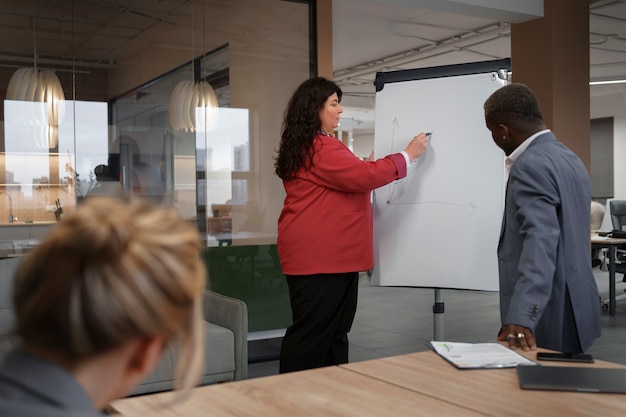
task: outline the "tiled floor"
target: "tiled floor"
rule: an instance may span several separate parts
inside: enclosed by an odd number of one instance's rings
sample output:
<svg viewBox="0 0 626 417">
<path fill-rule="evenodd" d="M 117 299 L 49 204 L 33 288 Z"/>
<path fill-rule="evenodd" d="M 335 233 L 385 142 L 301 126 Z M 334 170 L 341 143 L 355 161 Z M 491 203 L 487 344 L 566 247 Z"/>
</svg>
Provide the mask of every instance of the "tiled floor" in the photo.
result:
<svg viewBox="0 0 626 417">
<path fill-rule="evenodd" d="M 370 286 L 368 277 L 363 273 L 360 284 L 358 310 L 352 330 L 349 334 L 351 362 L 359 361 L 426 350 L 425 344 L 433 339 L 434 329 L 432 308 L 434 301 L 434 289 L 386 287 Z M 452 341 L 473 342 L 494 341 L 500 326 L 498 293 L 494 292 L 455 290 L 441 290 L 445 306 L 443 339 Z M 606 310 L 602 311 L 603 333 L 588 352 L 598 359 L 626 364 L 626 300 L 618 301 L 616 315 L 611 317 Z M 249 378 L 278 374 L 278 360 L 255 361 L 249 365 Z M 602 298 L 608 298 L 608 272 L 595 268 L 594 272 Z M 277 353 L 280 345 L 280 339 L 266 341 L 265 347 Z M 617 293 L 621 294 L 626 286 L 617 275 Z"/>
</svg>

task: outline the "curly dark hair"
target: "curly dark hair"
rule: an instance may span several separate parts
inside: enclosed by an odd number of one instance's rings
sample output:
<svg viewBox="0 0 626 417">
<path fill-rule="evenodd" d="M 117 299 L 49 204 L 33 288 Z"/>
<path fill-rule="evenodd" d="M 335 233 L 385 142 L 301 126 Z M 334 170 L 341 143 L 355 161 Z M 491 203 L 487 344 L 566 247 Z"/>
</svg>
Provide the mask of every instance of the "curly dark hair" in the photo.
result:
<svg viewBox="0 0 626 417">
<path fill-rule="evenodd" d="M 530 122 L 541 122 L 543 119 L 536 96 L 528 86 L 520 83 L 512 83 L 501 88 L 493 93 L 486 101 L 484 105 L 485 115 L 487 118 L 495 123 L 503 123 L 509 125 L 517 125 Z"/>
<path fill-rule="evenodd" d="M 321 120 L 319 114 L 326 101 L 332 94 L 336 93 L 340 102 L 342 97 L 342 91 L 335 83 L 322 77 L 314 77 L 303 82 L 296 90 L 290 100 L 284 115 L 281 133 L 281 139 L 275 162 L 275 172 L 282 180 L 287 180 L 293 177 L 302 167 L 313 165 L 313 139 L 321 127 Z"/>
</svg>

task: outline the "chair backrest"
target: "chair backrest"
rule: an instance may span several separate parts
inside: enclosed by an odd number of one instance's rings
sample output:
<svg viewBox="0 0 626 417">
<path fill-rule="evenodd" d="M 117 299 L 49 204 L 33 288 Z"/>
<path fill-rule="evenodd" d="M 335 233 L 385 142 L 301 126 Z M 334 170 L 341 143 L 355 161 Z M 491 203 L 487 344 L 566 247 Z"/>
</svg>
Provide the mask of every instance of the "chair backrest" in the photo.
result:
<svg viewBox="0 0 626 417">
<path fill-rule="evenodd" d="M 590 225 L 592 231 L 596 230 L 600 230 L 602 228 L 602 224 L 605 212 L 605 207 L 600 203 L 596 201 L 592 200 L 590 208 Z"/>
<path fill-rule="evenodd" d="M 13 348 L 16 341 L 14 338 L 5 338 L 4 336 L 12 330 L 15 320 L 12 301 L 14 274 L 20 259 L 16 258 L 6 258 L 0 259 L 0 359 Z"/>
<path fill-rule="evenodd" d="M 610 212 L 613 230 L 623 230 L 623 227 L 626 226 L 626 200 L 612 200 L 609 202 L 610 208 Z"/>
</svg>

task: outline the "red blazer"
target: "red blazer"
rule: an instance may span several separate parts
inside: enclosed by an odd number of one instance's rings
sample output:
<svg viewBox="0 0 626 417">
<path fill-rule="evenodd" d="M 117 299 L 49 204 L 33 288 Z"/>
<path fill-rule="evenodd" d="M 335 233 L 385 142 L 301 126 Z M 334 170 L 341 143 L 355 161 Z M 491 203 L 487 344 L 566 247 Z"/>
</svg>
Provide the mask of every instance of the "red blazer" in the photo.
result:
<svg viewBox="0 0 626 417">
<path fill-rule="evenodd" d="M 373 221 L 370 195 L 371 191 L 392 181 L 406 176 L 407 167 L 404 157 L 400 152 L 372 162 L 364 162 L 357 157 L 337 138 L 318 134 L 314 140 L 314 164 L 307 169 L 303 169 L 292 179 L 283 182 L 286 194 L 282 211 L 278 221 L 277 248 L 283 273 L 287 275 L 308 275 L 320 273 L 336 273 L 365 271 L 373 268 Z"/>
</svg>

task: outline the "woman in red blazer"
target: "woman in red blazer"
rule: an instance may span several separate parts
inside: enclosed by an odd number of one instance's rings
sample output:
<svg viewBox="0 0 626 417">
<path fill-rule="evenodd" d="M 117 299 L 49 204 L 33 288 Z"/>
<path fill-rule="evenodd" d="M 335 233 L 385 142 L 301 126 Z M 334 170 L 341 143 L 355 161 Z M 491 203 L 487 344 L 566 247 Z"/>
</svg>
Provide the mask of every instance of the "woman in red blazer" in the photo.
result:
<svg viewBox="0 0 626 417">
<path fill-rule="evenodd" d="M 286 277 L 289 289 L 293 320 L 283 339 L 280 358 L 280 373 L 333 365 L 348 362 L 348 334 L 353 321 L 357 306 L 358 273 L 373 268 L 373 235 L 370 191 L 394 180 L 405 177 L 408 165 L 426 151 L 429 137 L 423 132 L 413 138 L 404 151 L 375 161 L 363 161 L 353 154 L 342 142 L 331 135 L 338 125 L 342 109 L 341 104 L 342 90 L 333 82 L 317 76 L 301 84 L 290 99 L 284 118 L 279 149 L 275 164 L 275 172 L 282 179 L 286 193 L 283 209 L 279 218 L 277 246 L 282 270 Z"/>
</svg>

